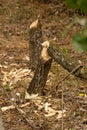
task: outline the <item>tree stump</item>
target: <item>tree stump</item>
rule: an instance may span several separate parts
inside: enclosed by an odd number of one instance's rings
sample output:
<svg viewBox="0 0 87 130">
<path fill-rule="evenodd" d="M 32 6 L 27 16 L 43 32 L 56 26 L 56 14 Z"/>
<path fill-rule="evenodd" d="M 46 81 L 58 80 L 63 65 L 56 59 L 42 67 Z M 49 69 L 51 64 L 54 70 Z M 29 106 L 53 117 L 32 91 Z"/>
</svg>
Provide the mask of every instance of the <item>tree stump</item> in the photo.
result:
<svg viewBox="0 0 87 130">
<path fill-rule="evenodd" d="M 46 83 L 47 77 L 49 71 L 51 66 L 52 60 L 53 59 L 65 69 L 69 71 L 70 72 L 72 72 L 72 74 L 83 79 L 86 79 L 87 81 L 87 66 L 83 66 L 77 59 L 73 58 L 72 58 L 68 55 L 64 54 L 62 49 L 59 47 L 58 46 L 58 45 L 51 42 L 51 44 L 50 45 L 48 41 L 47 41 L 43 43 L 42 42 L 42 34 L 41 25 L 39 20 L 37 20 L 31 24 L 30 29 L 30 42 L 29 40 L 30 46 L 30 60 L 31 68 L 35 68 L 35 73 L 33 78 L 30 84 L 29 85 L 28 90 L 27 88 L 28 93 L 33 94 L 31 93 L 42 95 L 43 93 L 44 87 Z"/>
<path fill-rule="evenodd" d="M 42 33 L 40 20 L 37 20 L 30 25 L 29 36 L 30 34 L 29 39 L 29 48 L 30 64 L 30 68 L 33 70 L 35 70 L 35 73 L 33 78 L 27 90 L 28 93 L 30 94 L 34 93 L 34 94 L 38 93 L 40 95 L 44 94 L 43 93 L 44 87 L 46 83 L 47 78 L 49 70 L 50 70 L 52 60 L 49 56 L 47 52 L 47 48 L 49 47 L 49 42 L 44 42 L 44 44 L 42 44 Z"/>
<path fill-rule="evenodd" d="M 49 70 L 50 70 L 52 59 L 49 59 L 49 60 L 45 62 L 41 59 L 40 59 L 38 63 L 37 68 L 35 72 L 34 76 L 29 86 L 28 90 L 27 90 L 29 94 L 33 94 L 31 93 L 37 94 L 38 92 L 39 95 L 43 95 L 43 93 L 44 87 L 46 83 Z"/>
<path fill-rule="evenodd" d="M 42 35 L 41 24 L 41 23 L 39 19 L 37 19 L 37 20 L 33 22 L 30 26 L 29 31 L 29 55 L 30 59 L 29 66 L 30 69 L 35 70 L 37 66 L 39 59 L 41 51 L 42 45 L 41 47 L 41 43 L 43 43 Z"/>
</svg>

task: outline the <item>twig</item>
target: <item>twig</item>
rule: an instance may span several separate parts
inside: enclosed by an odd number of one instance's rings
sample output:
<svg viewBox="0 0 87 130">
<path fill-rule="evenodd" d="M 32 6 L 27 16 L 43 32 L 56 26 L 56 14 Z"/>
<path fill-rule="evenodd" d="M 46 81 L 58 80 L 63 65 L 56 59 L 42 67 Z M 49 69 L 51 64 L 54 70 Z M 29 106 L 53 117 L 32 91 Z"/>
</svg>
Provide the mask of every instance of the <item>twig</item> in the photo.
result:
<svg viewBox="0 0 87 130">
<path fill-rule="evenodd" d="M 0 130 L 4 130 L 3 122 L 1 112 L 0 110 Z"/>
<path fill-rule="evenodd" d="M 57 90 L 59 84 L 62 83 L 62 130 L 64 129 L 64 123 L 63 125 L 64 122 L 63 109 L 64 96 L 63 95 L 64 90 L 63 85 L 63 81 L 70 76 L 70 74 L 74 73 L 75 71 L 79 69 L 82 65 L 79 65 L 76 67 L 68 74 L 60 81 L 57 83 L 56 90 Z"/>
<path fill-rule="evenodd" d="M 10 100 L 9 102 L 11 103 L 11 106 L 8 107 L 12 109 L 15 108 L 16 109 L 26 122 L 29 126 L 30 127 L 34 130 L 35 128 L 34 127 L 29 120 L 29 119 L 26 118 L 25 113 L 23 110 L 18 107 L 16 103 L 15 103 Z M 5 94 L 8 98 L 7 92 L 6 94 L 6 89 L 5 91 L 4 88 L 2 86 L 4 92 L 5 92 Z M 24 104 L 21 105 L 21 107 L 24 107 L 29 104 L 27 102 L 26 105 Z M 2 108 L 2 110 L 3 110 L 3 109 Z"/>
<path fill-rule="evenodd" d="M 64 124 L 63 125 L 64 121 L 64 119 L 63 116 L 64 118 L 63 113 L 63 104 L 64 100 L 63 91 L 64 90 L 63 85 L 63 81 L 62 83 L 62 130 L 63 130 Z"/>
<path fill-rule="evenodd" d="M 59 84 L 62 83 L 62 130 L 64 129 L 64 125 L 63 122 L 64 124 L 63 111 L 63 106 L 64 98 L 63 94 L 64 90 L 63 85 L 63 81 L 70 76 L 70 74 L 74 73 L 75 71 L 79 69 L 82 65 L 79 65 L 77 66 L 68 74 L 60 81 L 57 83 L 56 90 L 57 90 Z"/>
<path fill-rule="evenodd" d="M 25 112 L 21 109 L 15 105 L 15 107 L 19 113 L 23 118 L 30 127 L 34 130 L 35 129 L 33 125 L 31 123 L 28 118 L 26 118 Z"/>
<path fill-rule="evenodd" d="M 11 102 L 11 103 L 19 113 L 29 126 L 34 129 L 33 125 L 31 125 L 30 121 L 27 119 L 24 111 L 18 107 L 16 103 Z M 28 105 L 27 103 L 26 105 Z M 23 107 L 22 105 L 21 107 Z"/>
<path fill-rule="evenodd" d="M 58 86 L 61 82 L 62 84 L 62 80 L 63 81 L 67 78 L 73 73 L 81 67 L 83 66 L 81 65 L 76 66 L 70 73 L 69 73 L 61 80 L 58 82 L 56 86 L 56 91 L 58 88 Z"/>
</svg>

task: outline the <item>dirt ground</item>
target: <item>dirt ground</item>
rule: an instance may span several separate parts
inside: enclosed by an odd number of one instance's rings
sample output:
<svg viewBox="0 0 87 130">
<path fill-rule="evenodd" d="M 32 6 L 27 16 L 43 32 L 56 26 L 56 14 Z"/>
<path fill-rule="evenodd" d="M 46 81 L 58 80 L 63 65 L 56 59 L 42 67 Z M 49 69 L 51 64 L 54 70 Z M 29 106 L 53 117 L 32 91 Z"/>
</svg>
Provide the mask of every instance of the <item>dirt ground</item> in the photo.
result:
<svg viewBox="0 0 87 130">
<path fill-rule="evenodd" d="M 41 96 L 33 95 L 28 99 L 24 97 L 27 97 L 26 91 L 29 84 L 33 76 L 33 72 L 29 68 L 29 46 L 28 44 L 29 40 L 28 33 L 30 24 L 40 15 L 41 17 L 43 36 L 44 40 L 50 40 L 55 39 L 59 46 L 63 48 L 65 53 L 70 54 L 71 57 L 74 57 L 81 62 L 86 65 L 87 63 L 87 52 L 79 53 L 77 52 L 71 43 L 72 36 L 76 33 L 80 31 L 81 27 L 78 23 L 73 25 L 72 24 L 76 17 L 86 17 L 82 12 L 74 10 L 66 6 L 66 5 L 62 0 L 56 1 L 53 3 L 51 2 L 45 3 L 42 1 L 22 0 L 21 1 L 15 0 L 1 0 L 0 3 L 0 105 L 2 112 L 3 123 L 6 130 L 87 130 L 87 81 L 78 78 L 72 75 L 69 76 L 66 80 L 62 82 L 62 85 L 57 83 L 68 74 L 67 70 L 63 69 L 61 66 L 54 62 L 52 64 L 51 70 L 50 70 L 45 88 L 46 94 L 45 96 Z M 55 86 L 58 85 L 58 89 L 55 94 Z"/>
</svg>

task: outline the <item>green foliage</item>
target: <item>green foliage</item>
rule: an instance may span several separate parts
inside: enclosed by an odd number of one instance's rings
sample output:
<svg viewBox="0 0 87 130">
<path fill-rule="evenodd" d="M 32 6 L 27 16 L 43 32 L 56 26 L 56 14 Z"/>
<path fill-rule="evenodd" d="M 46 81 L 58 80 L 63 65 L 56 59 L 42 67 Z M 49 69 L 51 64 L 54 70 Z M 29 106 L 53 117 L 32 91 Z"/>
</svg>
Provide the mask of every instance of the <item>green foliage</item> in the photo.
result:
<svg viewBox="0 0 87 130">
<path fill-rule="evenodd" d="M 4 88 L 6 91 L 10 91 L 11 89 L 9 85 L 5 85 Z"/>
<path fill-rule="evenodd" d="M 87 36 L 85 36 L 81 34 L 76 34 L 73 38 L 73 44 L 78 51 L 80 52 L 87 51 Z"/>
<path fill-rule="evenodd" d="M 83 29 L 81 33 L 80 34 L 76 34 L 73 38 L 73 43 L 77 50 L 81 52 L 83 51 L 87 51 L 87 33 L 83 33 L 86 32 L 87 32 L 87 20 L 86 22 L 83 18 L 83 20 L 79 20 L 79 25 L 80 23 L 83 27 Z M 67 3 L 72 7 L 76 9 L 80 9 L 86 13 L 87 13 L 87 0 L 66 0 Z"/>
<path fill-rule="evenodd" d="M 84 10 L 82 11 L 87 12 L 87 0 L 66 0 L 66 1 L 70 6 L 74 8 Z"/>
<path fill-rule="evenodd" d="M 68 50 L 65 48 L 62 49 L 63 54 L 66 54 L 64 55 L 68 54 Z"/>
</svg>

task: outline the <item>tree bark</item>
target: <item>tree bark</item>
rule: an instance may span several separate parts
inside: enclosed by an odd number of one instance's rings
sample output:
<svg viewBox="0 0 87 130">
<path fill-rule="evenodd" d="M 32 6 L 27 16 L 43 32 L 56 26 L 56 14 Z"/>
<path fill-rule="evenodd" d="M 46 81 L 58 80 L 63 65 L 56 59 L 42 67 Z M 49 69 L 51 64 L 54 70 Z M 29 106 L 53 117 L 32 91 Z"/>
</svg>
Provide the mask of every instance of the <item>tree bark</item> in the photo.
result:
<svg viewBox="0 0 87 130">
<path fill-rule="evenodd" d="M 38 18 L 37 20 L 33 22 L 30 26 L 29 31 L 29 53 L 30 61 L 29 65 L 30 69 L 35 70 L 37 66 L 39 59 L 41 51 L 41 46 L 42 48 L 41 43 L 43 43 L 42 35 L 41 24 L 40 20 Z"/>
<path fill-rule="evenodd" d="M 30 67 L 33 71 L 34 68 L 35 72 L 34 76 L 27 90 L 27 91 L 29 94 L 36 93 L 34 94 L 39 93 L 37 94 L 42 95 L 44 88 L 44 87 L 46 83 L 48 72 L 49 72 L 52 60 L 50 59 L 49 59 L 46 61 L 44 61 L 41 57 L 42 46 L 41 43 L 43 42 L 42 35 L 41 25 L 40 20 L 37 20 L 30 25 L 29 36 L 30 34 L 29 43 L 29 49 L 30 63 Z"/>
<path fill-rule="evenodd" d="M 75 68 L 78 66 L 81 66 L 72 74 L 80 78 L 85 79 L 87 80 L 87 66 L 83 66 L 77 59 L 73 58 L 72 59 L 69 55 L 65 54 L 64 54 L 63 50 L 59 47 L 58 46 L 57 44 L 51 43 L 48 49 L 48 54 L 59 64 L 65 69 L 69 71 L 70 72 Z"/>
<path fill-rule="evenodd" d="M 27 90 L 29 94 L 33 94 L 31 93 L 37 94 L 38 92 L 39 95 L 43 95 L 43 93 L 44 87 L 46 83 L 49 70 L 50 70 L 52 59 L 49 59 L 49 60 L 45 62 L 41 59 L 40 59 L 38 63 L 37 68 L 35 72 L 34 76 L 29 86 L 28 90 Z"/>
<path fill-rule="evenodd" d="M 69 71 L 70 72 L 74 72 L 71 74 L 75 74 L 74 75 L 83 79 L 86 79 L 87 81 L 87 66 L 83 66 L 77 59 L 73 58 L 72 58 L 64 53 L 62 49 L 58 47 L 58 45 L 53 43 L 49 44 L 50 43 L 47 41 L 43 43 L 45 44 L 40 44 L 43 42 L 42 35 L 41 25 L 39 20 L 37 20 L 30 25 L 30 29 L 29 33 L 30 35 L 29 46 L 30 44 L 29 48 L 30 60 L 30 65 L 31 69 L 35 69 L 35 73 L 33 78 L 29 85 L 28 89 L 27 90 L 29 94 L 33 94 L 32 93 L 41 95 L 43 94 L 44 86 L 45 86 L 48 74 L 49 71 L 51 66 L 52 60 L 53 59 L 65 69 Z M 73 71 L 74 69 L 76 70 L 74 71 Z M 49 45 L 48 47 L 48 43 Z M 43 45 L 43 47 L 41 46 Z M 51 56 L 51 60 L 50 58 Z M 78 68 L 76 69 L 74 68 Z"/>
</svg>

